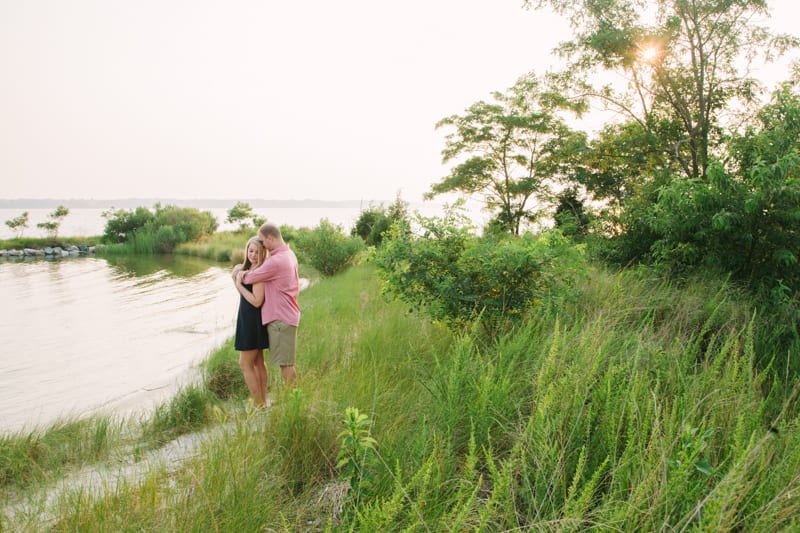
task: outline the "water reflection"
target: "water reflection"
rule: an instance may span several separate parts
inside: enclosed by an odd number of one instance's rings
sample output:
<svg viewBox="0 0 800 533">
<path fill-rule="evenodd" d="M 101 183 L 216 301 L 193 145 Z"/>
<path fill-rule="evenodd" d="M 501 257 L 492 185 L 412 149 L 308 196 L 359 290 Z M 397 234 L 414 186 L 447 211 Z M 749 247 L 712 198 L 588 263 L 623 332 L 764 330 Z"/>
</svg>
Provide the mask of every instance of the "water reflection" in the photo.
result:
<svg viewBox="0 0 800 533">
<path fill-rule="evenodd" d="M 230 282 L 228 266 L 193 258 L 166 256 L 147 257 L 71 258 L 59 261 L 0 263 L 0 287 L 4 296 L 0 312 L 0 425 L 0 432 L 46 424 L 60 416 L 88 413 L 101 407 L 123 412 L 144 407 L 155 400 L 163 399 L 176 383 L 191 376 L 191 367 L 232 335 L 238 297 Z"/>
<path fill-rule="evenodd" d="M 172 276 L 187 278 L 200 274 L 213 267 L 220 267 L 220 263 L 211 263 L 206 260 L 193 257 L 170 255 L 130 256 L 109 256 L 104 258 L 110 266 L 121 275 L 128 275 L 142 277 L 162 271 Z"/>
</svg>

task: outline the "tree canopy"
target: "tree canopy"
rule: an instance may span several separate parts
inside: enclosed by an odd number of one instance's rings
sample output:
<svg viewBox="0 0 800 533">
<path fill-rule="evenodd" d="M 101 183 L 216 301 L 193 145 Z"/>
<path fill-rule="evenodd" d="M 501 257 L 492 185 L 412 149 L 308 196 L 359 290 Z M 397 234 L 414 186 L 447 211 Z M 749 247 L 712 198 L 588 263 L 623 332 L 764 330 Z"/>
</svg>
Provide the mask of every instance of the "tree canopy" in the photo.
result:
<svg viewBox="0 0 800 533">
<path fill-rule="evenodd" d="M 710 159 L 720 155 L 725 139 L 724 126 L 734 127 L 749 116 L 758 102 L 760 83 L 751 75 L 750 66 L 754 61 L 771 61 L 799 43 L 797 37 L 773 34 L 767 29 L 752 22 L 757 16 L 767 15 L 767 3 L 763 0 L 588 0 L 578 2 L 564 0 L 527 0 L 526 5 L 538 8 L 549 6 L 557 13 L 568 16 L 574 32 L 573 38 L 561 44 L 557 53 L 567 61 L 565 70 L 552 76 L 553 81 L 569 95 L 580 100 L 598 100 L 630 121 L 634 121 L 658 143 L 653 148 L 666 157 L 671 167 L 690 178 L 705 178 Z M 599 81 L 608 79 L 609 72 L 627 81 L 624 86 Z"/>
<path fill-rule="evenodd" d="M 533 73 L 523 77 L 505 93 L 495 92 L 493 102 L 480 101 L 470 106 L 463 114 L 446 117 L 436 127 L 452 129 L 446 137 L 446 145 L 442 153 L 444 162 L 458 161 L 448 176 L 432 186 L 427 198 L 450 192 L 481 195 L 487 208 L 495 214 L 495 221 L 502 229 L 518 235 L 523 222 L 536 221 L 544 204 L 552 194 L 551 185 L 565 176 L 569 154 L 585 146 L 585 137 L 569 128 L 557 111 L 568 107 L 579 112 L 584 109 L 582 104 L 568 101 L 544 89 L 540 80 Z"/>
</svg>

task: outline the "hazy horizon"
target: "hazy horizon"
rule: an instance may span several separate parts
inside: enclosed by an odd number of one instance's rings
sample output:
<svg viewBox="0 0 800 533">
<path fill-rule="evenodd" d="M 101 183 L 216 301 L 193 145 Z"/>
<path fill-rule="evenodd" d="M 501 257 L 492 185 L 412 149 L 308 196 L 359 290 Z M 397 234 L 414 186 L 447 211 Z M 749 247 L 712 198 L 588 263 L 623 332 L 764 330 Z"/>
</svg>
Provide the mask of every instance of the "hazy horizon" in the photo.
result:
<svg viewBox="0 0 800 533">
<path fill-rule="evenodd" d="M 525 10 L 520 0 L 415 0 L 391 4 L 368 0 L 285 2 L 198 0 L 189 4 L 170 0 L 116 1 L 0 0 L 0 69 L 8 83 L 0 84 L 0 155 L 1 197 L 14 199 L 225 198 L 241 200 L 314 198 L 324 202 L 375 198 L 390 202 L 399 194 L 405 201 L 416 202 L 450 171 L 440 158 L 447 131 L 434 128 L 438 121 L 508 88 L 523 74 L 560 69 L 560 60 L 550 51 L 571 37 L 568 21 L 547 10 Z M 771 16 L 752 21 L 792 34 L 800 7 L 789 0 L 769 1 Z M 756 64 L 752 74 L 770 87 L 789 76 L 783 66 Z M 596 109 L 584 129 L 592 131 L 603 122 Z"/>
</svg>

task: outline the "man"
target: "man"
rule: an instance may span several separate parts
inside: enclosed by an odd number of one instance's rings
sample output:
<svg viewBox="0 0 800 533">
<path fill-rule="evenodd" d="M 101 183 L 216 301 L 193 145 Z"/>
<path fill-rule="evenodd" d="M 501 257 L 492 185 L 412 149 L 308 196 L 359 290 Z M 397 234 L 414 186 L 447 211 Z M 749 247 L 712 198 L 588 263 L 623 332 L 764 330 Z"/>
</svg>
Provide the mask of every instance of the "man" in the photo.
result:
<svg viewBox="0 0 800 533">
<path fill-rule="evenodd" d="M 288 385 L 294 384 L 297 378 L 295 365 L 296 349 L 296 338 L 300 317 L 300 309 L 298 305 L 299 284 L 298 263 L 295 254 L 284 241 L 278 226 L 268 222 L 261 226 L 258 233 L 259 240 L 269 252 L 269 257 L 258 267 L 247 273 L 235 267 L 234 274 L 242 277 L 242 282 L 248 284 L 263 282 L 265 294 L 264 302 L 261 308 L 262 323 L 267 326 L 269 341 L 269 363 L 280 366 L 284 382 Z"/>
</svg>

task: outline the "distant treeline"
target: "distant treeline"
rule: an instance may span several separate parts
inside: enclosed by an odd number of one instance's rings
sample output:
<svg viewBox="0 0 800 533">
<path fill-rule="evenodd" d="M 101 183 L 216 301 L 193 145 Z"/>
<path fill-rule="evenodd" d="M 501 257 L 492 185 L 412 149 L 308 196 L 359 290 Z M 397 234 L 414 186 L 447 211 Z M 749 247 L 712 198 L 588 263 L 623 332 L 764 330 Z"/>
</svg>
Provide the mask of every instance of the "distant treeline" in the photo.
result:
<svg viewBox="0 0 800 533">
<path fill-rule="evenodd" d="M 211 208 L 227 208 L 236 203 L 237 199 L 190 199 L 148 198 L 98 199 L 38 199 L 23 198 L 19 199 L 0 199 L 0 209 L 27 208 L 33 209 L 40 208 L 47 209 L 62 205 L 71 208 L 135 208 L 143 205 L 150 206 L 159 203 L 163 205 L 174 205 L 180 207 Z M 369 202 L 358 200 L 331 201 L 307 199 L 301 200 L 271 200 L 261 199 L 251 200 L 247 199 L 248 203 L 255 208 L 306 208 L 329 207 L 351 208 L 362 206 L 366 207 Z"/>
</svg>

